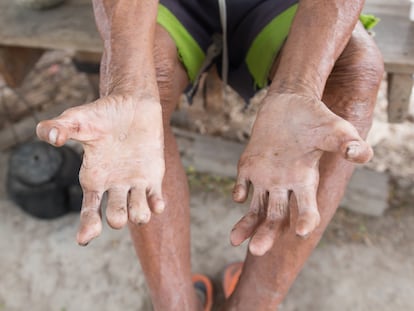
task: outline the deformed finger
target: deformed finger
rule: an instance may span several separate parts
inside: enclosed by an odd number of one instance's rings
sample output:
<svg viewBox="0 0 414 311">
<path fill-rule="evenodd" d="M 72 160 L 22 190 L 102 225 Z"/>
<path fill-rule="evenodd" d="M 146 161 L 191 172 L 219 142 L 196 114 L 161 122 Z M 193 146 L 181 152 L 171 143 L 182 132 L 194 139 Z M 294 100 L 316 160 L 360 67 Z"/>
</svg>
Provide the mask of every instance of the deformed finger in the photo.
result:
<svg viewBox="0 0 414 311">
<path fill-rule="evenodd" d="M 264 217 L 265 210 L 265 206 L 267 202 L 267 195 L 266 191 L 258 190 L 255 189 L 250 206 L 249 211 L 233 228 L 230 237 L 231 243 L 235 246 L 239 245 L 253 234 L 257 227 L 260 222 L 260 219 L 263 214 Z"/>
<path fill-rule="evenodd" d="M 120 229 L 126 225 L 128 220 L 127 204 L 128 190 L 127 188 L 112 188 L 108 190 L 108 199 L 106 211 L 106 216 L 108 224 L 114 229 Z"/>
<path fill-rule="evenodd" d="M 241 203 L 245 202 L 248 196 L 249 188 L 250 183 L 246 178 L 239 176 L 233 189 L 232 196 L 234 201 L 240 203 Z"/>
<path fill-rule="evenodd" d="M 80 226 L 77 235 L 77 242 L 81 245 L 87 245 L 89 242 L 100 234 L 102 230 L 102 226 L 100 206 L 102 198 L 102 192 L 96 191 L 84 191 L 81 213 L 80 214 Z"/>
<path fill-rule="evenodd" d="M 236 223 L 231 232 L 230 237 L 231 244 L 234 246 L 238 246 L 251 236 L 254 232 L 259 223 L 259 217 L 258 213 L 253 212 L 249 212 L 244 216 Z"/>
<path fill-rule="evenodd" d="M 313 187 L 307 187 L 294 190 L 297 202 L 298 210 L 298 216 L 296 226 L 296 234 L 302 237 L 306 237 L 319 225 L 320 221 L 320 216 L 317 205 L 316 194 L 316 189 Z"/>
<path fill-rule="evenodd" d="M 153 213 L 159 214 L 163 212 L 165 208 L 165 202 L 163 198 L 161 187 L 160 185 L 159 187 L 151 189 L 151 190 L 148 194 L 148 203 L 150 208 Z"/>
<path fill-rule="evenodd" d="M 139 224 L 148 223 L 151 217 L 151 212 L 148 205 L 147 198 L 146 190 L 144 186 L 136 186 L 130 190 L 128 202 L 128 217 L 131 222 L 135 224 Z"/>
<path fill-rule="evenodd" d="M 372 148 L 363 140 L 354 126 L 346 120 L 340 119 L 333 123 L 331 127 L 327 130 L 327 134 L 321 142 L 319 148 L 324 151 L 332 152 L 336 152 L 342 155 L 343 158 L 352 162 L 359 163 L 366 163 L 372 158 L 373 154 Z"/>
<path fill-rule="evenodd" d="M 250 242 L 249 249 L 252 254 L 257 256 L 261 256 L 271 249 L 278 235 L 281 231 L 284 223 L 289 216 L 288 205 L 288 190 L 284 189 L 275 189 L 269 193 L 269 200 L 266 215 L 266 219 L 259 225 Z"/>
<path fill-rule="evenodd" d="M 289 216 L 288 203 L 289 195 L 289 191 L 286 189 L 275 189 L 270 191 L 269 196 L 269 200 L 266 217 L 270 220 L 276 220 L 283 219 Z"/>
<path fill-rule="evenodd" d="M 259 225 L 251 240 L 249 244 L 249 249 L 252 254 L 256 256 L 261 256 L 271 249 L 277 236 L 278 230 L 280 226 L 281 220 L 277 221 L 267 219 Z"/>
<path fill-rule="evenodd" d="M 359 163 L 365 163 L 369 161 L 373 156 L 373 151 L 370 145 L 364 141 L 360 141 L 358 142 L 347 142 L 342 148 L 343 150 L 344 158 L 352 162 Z"/>
<path fill-rule="evenodd" d="M 67 140 L 72 139 L 80 141 L 81 129 L 80 121 L 77 117 L 77 114 L 70 113 L 68 112 L 74 110 L 73 108 L 63 113 L 54 119 L 42 121 L 37 125 L 36 130 L 37 135 L 40 139 L 45 141 L 53 145 L 57 146 L 61 146 L 65 144 Z"/>
</svg>

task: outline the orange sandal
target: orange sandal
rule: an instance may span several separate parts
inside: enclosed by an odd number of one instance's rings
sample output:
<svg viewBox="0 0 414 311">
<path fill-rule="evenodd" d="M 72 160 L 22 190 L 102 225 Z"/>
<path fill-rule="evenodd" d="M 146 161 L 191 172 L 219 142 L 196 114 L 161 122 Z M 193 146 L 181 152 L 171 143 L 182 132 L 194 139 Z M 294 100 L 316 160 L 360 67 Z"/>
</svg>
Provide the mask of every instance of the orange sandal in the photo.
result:
<svg viewBox="0 0 414 311">
<path fill-rule="evenodd" d="M 193 284 L 198 296 L 199 296 L 202 302 L 204 307 L 203 311 L 211 311 L 213 303 L 213 286 L 211 281 L 207 276 L 200 274 L 196 274 L 192 276 L 192 278 Z"/>
<path fill-rule="evenodd" d="M 223 278 L 222 283 L 224 294 L 226 299 L 233 293 L 238 282 L 242 271 L 243 266 L 243 262 L 236 262 L 226 266 L 223 274 Z"/>
</svg>

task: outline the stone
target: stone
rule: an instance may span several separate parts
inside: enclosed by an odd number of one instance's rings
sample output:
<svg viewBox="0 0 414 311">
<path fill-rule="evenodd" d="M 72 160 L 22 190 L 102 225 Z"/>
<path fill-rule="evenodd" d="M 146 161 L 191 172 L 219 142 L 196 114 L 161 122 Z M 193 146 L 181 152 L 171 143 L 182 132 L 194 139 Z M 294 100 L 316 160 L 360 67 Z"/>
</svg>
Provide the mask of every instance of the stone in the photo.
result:
<svg viewBox="0 0 414 311">
<path fill-rule="evenodd" d="M 389 200 L 389 178 L 388 174 L 379 172 L 366 168 L 357 168 L 354 173 L 349 183 L 345 194 L 340 205 L 341 206 L 351 211 L 371 216 L 382 216 L 389 206 L 388 202 Z"/>
</svg>

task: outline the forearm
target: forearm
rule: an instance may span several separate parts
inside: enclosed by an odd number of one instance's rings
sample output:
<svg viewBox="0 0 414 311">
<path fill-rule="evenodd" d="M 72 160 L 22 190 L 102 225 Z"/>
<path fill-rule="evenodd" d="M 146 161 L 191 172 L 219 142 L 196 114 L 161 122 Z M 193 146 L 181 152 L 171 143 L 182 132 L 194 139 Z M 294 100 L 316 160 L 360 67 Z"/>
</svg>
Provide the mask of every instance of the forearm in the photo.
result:
<svg viewBox="0 0 414 311">
<path fill-rule="evenodd" d="M 158 97 L 158 93 L 155 75 L 155 71 L 153 51 L 158 2 L 157 0 L 93 0 L 93 4 L 96 22 L 99 31 L 104 42 L 104 57 L 102 61 L 101 71 L 102 79 L 100 80 L 106 84 L 100 88 L 107 94 L 136 94 L 140 96 L 154 96 Z"/>
<path fill-rule="evenodd" d="M 271 86 L 271 90 L 276 92 L 312 95 L 321 98 L 326 81 L 337 59 L 342 52 L 350 38 L 353 30 L 358 20 L 364 1 L 360 0 L 351 1 L 347 0 L 300 0 L 297 12 L 291 27 L 290 32 L 281 56 L 280 62 Z"/>
</svg>

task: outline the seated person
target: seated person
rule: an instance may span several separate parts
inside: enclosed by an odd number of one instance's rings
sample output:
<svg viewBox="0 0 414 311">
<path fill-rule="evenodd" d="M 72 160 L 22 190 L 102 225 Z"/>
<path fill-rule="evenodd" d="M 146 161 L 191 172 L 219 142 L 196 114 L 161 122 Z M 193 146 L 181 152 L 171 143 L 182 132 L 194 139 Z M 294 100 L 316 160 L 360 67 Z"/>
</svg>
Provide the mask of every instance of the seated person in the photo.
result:
<svg viewBox="0 0 414 311">
<path fill-rule="evenodd" d="M 258 90 L 268 86 L 268 91 L 261 105 L 247 146 L 239 161 L 237 179 L 233 194 L 235 202 L 243 202 L 248 198 L 249 186 L 253 188 L 250 207 L 246 214 L 235 226 L 230 235 L 232 245 L 238 245 L 249 238 L 249 250 L 237 285 L 223 306 L 223 310 L 276 310 L 334 214 L 352 172 L 354 163 L 364 163 L 372 157 L 372 150 L 364 140 L 371 125 L 373 109 L 383 72 L 382 58 L 374 42 L 358 20 L 364 1 L 331 0 L 284 0 L 219 1 L 131 0 L 127 1 L 93 0 L 97 25 L 104 42 L 104 52 L 101 64 L 101 98 L 92 103 L 70 109 L 54 119 L 41 122 L 37 129 L 38 137 L 59 147 L 71 138 L 83 144 L 84 150 L 80 179 L 84 194 L 77 241 L 84 246 L 100 234 L 102 229 L 100 205 L 104 192 L 108 193 L 106 220 L 112 228 L 119 229 L 128 224 L 134 244 L 146 278 L 155 310 L 204 310 L 193 288 L 190 260 L 189 190 L 169 120 L 183 91 L 196 82 L 199 74 L 212 59 L 223 69 L 224 79 L 247 100 Z M 207 53 L 216 32 L 222 34 L 224 59 Z"/>
</svg>

